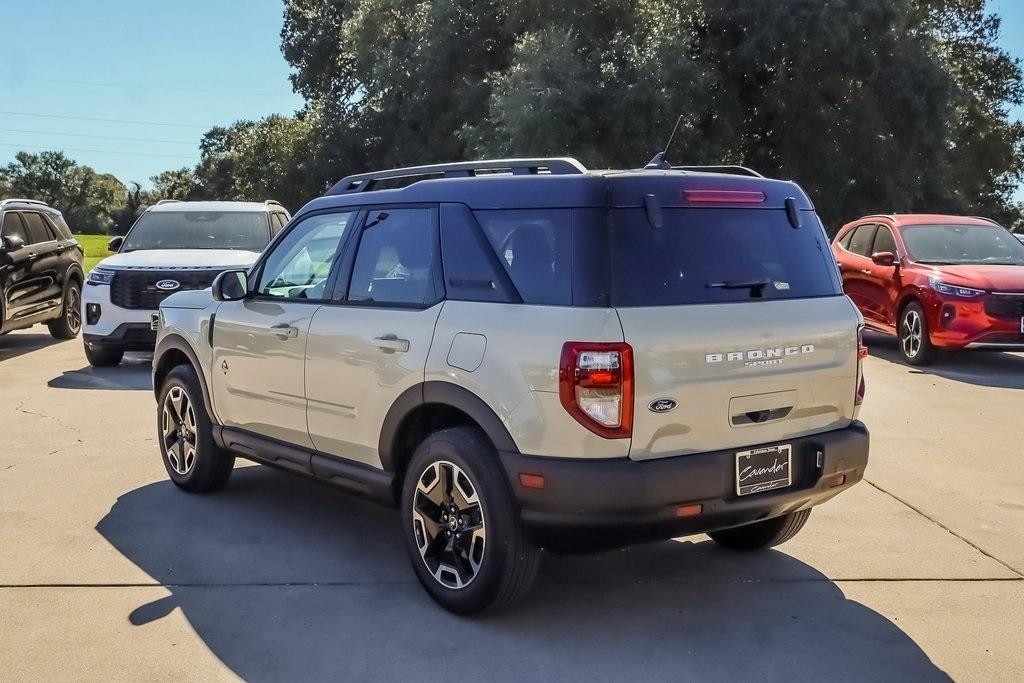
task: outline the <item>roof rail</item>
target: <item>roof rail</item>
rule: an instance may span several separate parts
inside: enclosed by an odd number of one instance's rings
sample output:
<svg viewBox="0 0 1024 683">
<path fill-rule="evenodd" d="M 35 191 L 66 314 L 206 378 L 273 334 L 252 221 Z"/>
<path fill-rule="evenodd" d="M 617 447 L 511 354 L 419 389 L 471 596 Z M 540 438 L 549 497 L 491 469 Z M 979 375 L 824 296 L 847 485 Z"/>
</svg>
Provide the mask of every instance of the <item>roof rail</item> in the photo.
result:
<svg viewBox="0 0 1024 683">
<path fill-rule="evenodd" d="M 157 206 L 170 203 L 182 203 L 184 200 L 174 199 L 161 199 L 156 203 L 156 207 Z"/>
<path fill-rule="evenodd" d="M 980 216 L 969 216 L 972 218 L 984 221 L 998 226 L 1003 227 L 1000 223 L 988 217 Z"/>
<path fill-rule="evenodd" d="M 746 167 L 738 165 L 709 165 L 707 166 L 671 166 L 672 170 L 678 170 L 699 172 L 742 175 L 763 178 L 764 176 L 758 172 Z"/>
<path fill-rule="evenodd" d="M 270 199 L 272 200 L 265 200 L 264 203 L 265 206 L 279 206 L 283 208 L 283 206 L 279 201 Z"/>
<path fill-rule="evenodd" d="M 17 203 L 32 204 L 44 206 L 49 206 L 44 202 L 39 200 L 20 198 L 9 198 L 5 199 L 0 199 L 0 204 Z"/>
<path fill-rule="evenodd" d="M 368 191 L 381 180 L 436 176 L 440 178 L 470 177 L 502 173 L 509 173 L 513 175 L 536 175 L 540 174 L 561 175 L 582 174 L 588 170 L 574 158 L 528 158 L 526 159 L 502 159 L 449 163 L 393 169 L 347 176 L 330 188 L 327 194 L 332 195 Z"/>
</svg>

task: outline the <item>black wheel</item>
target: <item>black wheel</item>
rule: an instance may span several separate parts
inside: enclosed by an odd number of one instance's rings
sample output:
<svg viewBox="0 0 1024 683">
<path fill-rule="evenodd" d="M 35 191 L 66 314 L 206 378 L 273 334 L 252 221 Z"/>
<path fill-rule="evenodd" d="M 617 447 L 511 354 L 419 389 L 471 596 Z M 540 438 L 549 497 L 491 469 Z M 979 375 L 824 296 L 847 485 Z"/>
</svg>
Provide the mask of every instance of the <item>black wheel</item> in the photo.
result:
<svg viewBox="0 0 1024 683">
<path fill-rule="evenodd" d="M 750 551 L 763 549 L 779 545 L 791 539 L 802 529 L 809 517 L 811 510 L 807 509 L 779 517 L 738 527 L 708 533 L 713 540 L 721 545 L 732 549 Z"/>
<path fill-rule="evenodd" d="M 124 352 L 119 349 L 104 348 L 99 346 L 93 347 L 87 342 L 84 345 L 85 354 L 88 361 L 93 367 L 108 367 L 117 366 L 123 359 Z"/>
<path fill-rule="evenodd" d="M 47 323 L 50 334 L 57 339 L 71 339 L 77 336 L 81 329 L 82 320 L 81 303 L 81 286 L 77 280 L 69 279 L 64 289 L 62 313 L 60 317 Z"/>
<path fill-rule="evenodd" d="M 234 456 L 217 446 L 213 439 L 211 422 L 207 413 L 200 384 L 193 368 L 187 365 L 181 365 L 174 368 L 167 376 L 161 388 L 157 412 L 158 440 L 165 468 L 172 481 L 179 487 L 187 491 L 198 493 L 215 491 L 223 487 L 230 476 L 234 465 Z"/>
<path fill-rule="evenodd" d="M 900 352 L 907 363 L 917 366 L 928 365 L 934 358 L 934 348 L 931 344 L 927 322 L 923 309 L 918 303 L 912 302 L 905 307 L 901 314 L 898 330 L 899 346 Z"/>
<path fill-rule="evenodd" d="M 483 434 L 472 428 L 450 428 L 434 433 L 417 448 L 407 470 L 402 492 L 402 522 L 410 559 L 420 582 L 435 601 L 446 609 L 459 614 L 470 614 L 512 605 L 529 592 L 539 568 L 540 550 L 525 536 L 517 507 L 491 445 Z"/>
</svg>

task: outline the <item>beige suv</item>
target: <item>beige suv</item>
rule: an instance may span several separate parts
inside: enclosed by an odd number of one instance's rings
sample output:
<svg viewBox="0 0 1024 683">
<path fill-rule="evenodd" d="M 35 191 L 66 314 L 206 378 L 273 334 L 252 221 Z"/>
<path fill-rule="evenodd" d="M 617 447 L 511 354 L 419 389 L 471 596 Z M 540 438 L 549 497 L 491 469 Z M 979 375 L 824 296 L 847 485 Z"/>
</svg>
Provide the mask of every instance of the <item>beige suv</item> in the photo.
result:
<svg viewBox="0 0 1024 683">
<path fill-rule="evenodd" d="M 591 172 L 572 159 L 516 159 L 417 167 L 348 177 L 299 211 L 249 271 L 226 271 L 206 290 L 174 294 L 161 303 L 154 371 L 161 453 L 171 480 L 187 491 L 206 493 L 226 484 L 236 455 L 301 474 L 402 508 L 402 528 L 415 572 L 430 595 L 447 609 L 465 614 L 508 604 L 526 594 L 537 572 L 540 550 L 592 549 L 703 532 L 730 549 L 758 549 L 784 542 L 803 526 L 811 509 L 862 479 L 867 460 L 868 432 L 856 418 L 863 393 L 859 313 L 843 293 L 826 235 L 806 195 L 792 183 L 769 180 L 745 169 L 671 168 Z"/>
</svg>

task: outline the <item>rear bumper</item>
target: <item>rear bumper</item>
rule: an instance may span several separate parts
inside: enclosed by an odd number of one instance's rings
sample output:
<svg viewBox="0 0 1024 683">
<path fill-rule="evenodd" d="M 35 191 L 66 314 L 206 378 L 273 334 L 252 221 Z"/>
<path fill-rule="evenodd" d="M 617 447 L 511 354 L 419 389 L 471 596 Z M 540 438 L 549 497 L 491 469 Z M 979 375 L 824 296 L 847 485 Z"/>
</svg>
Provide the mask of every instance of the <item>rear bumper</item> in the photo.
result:
<svg viewBox="0 0 1024 683">
<path fill-rule="evenodd" d="M 520 506 L 524 524 L 537 542 L 550 547 L 588 548 L 702 533 L 779 516 L 821 504 L 862 479 L 868 458 L 869 435 L 865 425 L 856 421 L 844 429 L 791 440 L 793 447 L 793 485 L 784 489 L 739 497 L 735 491 L 735 450 L 691 454 L 646 461 L 549 458 L 501 452 L 501 459 Z M 519 481 L 520 473 L 544 476 L 544 489 L 525 489 Z M 680 506 L 701 504 L 701 514 L 680 518 L 676 513 Z"/>
</svg>

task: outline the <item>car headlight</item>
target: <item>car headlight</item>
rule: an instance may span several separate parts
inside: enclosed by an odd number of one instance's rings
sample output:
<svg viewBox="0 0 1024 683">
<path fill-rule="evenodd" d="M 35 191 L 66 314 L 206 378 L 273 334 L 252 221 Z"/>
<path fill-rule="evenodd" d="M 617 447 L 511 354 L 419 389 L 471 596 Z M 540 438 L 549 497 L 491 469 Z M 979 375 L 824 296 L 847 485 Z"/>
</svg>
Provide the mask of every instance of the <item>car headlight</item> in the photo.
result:
<svg viewBox="0 0 1024 683">
<path fill-rule="evenodd" d="M 115 274 L 115 271 L 101 268 L 94 268 L 87 274 L 87 283 L 91 285 L 107 285 L 111 284 Z"/>
<path fill-rule="evenodd" d="M 929 282 L 933 289 L 942 294 L 964 298 L 974 298 L 986 294 L 986 291 L 978 289 L 952 285 L 933 277 L 929 278 Z"/>
</svg>

